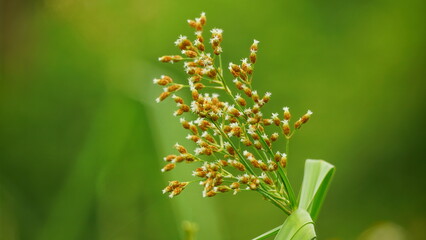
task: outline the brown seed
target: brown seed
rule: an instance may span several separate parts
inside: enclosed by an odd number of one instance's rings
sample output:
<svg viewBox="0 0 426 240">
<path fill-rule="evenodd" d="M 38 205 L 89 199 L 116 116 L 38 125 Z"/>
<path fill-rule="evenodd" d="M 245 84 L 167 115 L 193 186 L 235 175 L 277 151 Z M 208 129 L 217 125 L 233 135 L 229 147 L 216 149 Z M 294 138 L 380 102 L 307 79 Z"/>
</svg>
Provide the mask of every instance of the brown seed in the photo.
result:
<svg viewBox="0 0 426 240">
<path fill-rule="evenodd" d="M 188 105 L 184 104 L 183 103 L 180 107 L 180 109 L 184 112 L 189 112 L 190 108 Z"/>
<path fill-rule="evenodd" d="M 168 162 L 170 162 L 176 158 L 176 155 L 169 155 L 165 157 L 164 160 Z"/>
<path fill-rule="evenodd" d="M 170 95 L 170 92 L 166 91 L 167 92 L 162 92 L 159 97 L 157 102 L 163 101 L 165 99 Z"/>
<path fill-rule="evenodd" d="M 261 168 L 260 167 L 259 161 L 253 158 L 253 159 L 250 160 L 250 162 L 253 166 L 253 167 L 257 168 Z"/>
<path fill-rule="evenodd" d="M 224 166 L 228 166 L 228 162 L 224 160 L 219 160 L 220 165 L 226 167 Z"/>
<path fill-rule="evenodd" d="M 260 162 L 259 164 L 261 169 L 264 171 L 267 171 L 268 170 L 268 166 L 263 162 Z"/>
<path fill-rule="evenodd" d="M 168 92 L 174 92 L 179 90 L 184 86 L 181 84 L 176 84 L 169 86 L 167 89 Z"/>
<path fill-rule="evenodd" d="M 176 144 L 175 145 L 176 150 L 177 150 L 182 154 L 188 153 L 187 152 L 187 150 L 182 145 Z"/>
<path fill-rule="evenodd" d="M 194 83 L 194 87 L 196 90 L 200 90 L 204 88 L 206 86 L 204 84 L 200 83 L 196 83 L 195 85 Z"/>
<path fill-rule="evenodd" d="M 250 58 L 250 62 L 253 64 L 256 63 L 257 58 L 256 53 L 252 52 L 249 57 Z"/>
<path fill-rule="evenodd" d="M 216 195 L 216 192 L 212 190 L 210 192 L 209 190 L 206 194 L 207 197 L 212 197 Z"/>
<path fill-rule="evenodd" d="M 287 159 L 284 155 L 280 160 L 280 163 L 281 167 L 285 168 L 287 163 Z"/>
<path fill-rule="evenodd" d="M 172 192 L 172 196 L 176 196 L 180 194 L 181 193 L 183 189 L 179 187 L 177 188 L 175 188 Z"/>
<path fill-rule="evenodd" d="M 197 100 L 199 98 L 199 94 L 197 90 L 194 89 L 192 92 L 192 96 L 193 100 Z"/>
<path fill-rule="evenodd" d="M 295 122 L 294 126 L 297 130 L 298 129 L 300 128 L 302 123 L 301 119 L 299 119 L 299 120 Z"/>
<path fill-rule="evenodd" d="M 170 163 L 166 165 L 160 170 L 163 172 L 169 171 L 175 168 L 176 165 L 172 163 Z"/>
<path fill-rule="evenodd" d="M 256 190 L 258 188 L 257 184 L 256 184 L 252 182 L 250 182 L 249 185 L 248 185 L 251 190 Z"/>
<path fill-rule="evenodd" d="M 236 189 L 240 188 L 240 183 L 236 182 L 233 182 L 230 186 L 231 189 Z"/>
<path fill-rule="evenodd" d="M 231 189 L 227 186 L 218 186 L 216 189 L 217 191 L 222 192 L 227 192 Z"/>
<path fill-rule="evenodd" d="M 172 61 L 172 57 L 170 56 L 163 56 L 159 58 L 159 61 L 166 63 L 167 62 L 171 62 Z"/>
<path fill-rule="evenodd" d="M 184 59 L 179 55 L 176 55 L 172 57 L 172 61 L 174 62 L 178 62 Z"/>
<path fill-rule="evenodd" d="M 271 185 L 273 185 L 273 181 L 268 177 L 264 177 L 263 180 L 266 184 Z"/>
<path fill-rule="evenodd" d="M 180 155 L 175 158 L 175 162 L 179 162 L 178 163 L 183 161 L 186 159 L 181 155 Z"/>
</svg>

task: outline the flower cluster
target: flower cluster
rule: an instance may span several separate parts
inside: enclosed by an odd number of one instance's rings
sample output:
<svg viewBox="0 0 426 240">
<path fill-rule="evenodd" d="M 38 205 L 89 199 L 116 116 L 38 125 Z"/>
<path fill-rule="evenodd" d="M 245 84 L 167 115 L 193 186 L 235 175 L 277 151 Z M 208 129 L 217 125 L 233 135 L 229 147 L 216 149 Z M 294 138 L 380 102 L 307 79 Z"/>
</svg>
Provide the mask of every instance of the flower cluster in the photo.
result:
<svg viewBox="0 0 426 240">
<path fill-rule="evenodd" d="M 153 83 L 162 86 L 164 90 L 155 101 L 160 102 L 171 96 L 178 109 L 173 113 L 177 117 L 187 112 L 188 118 L 180 118 L 180 122 L 183 128 L 189 130 L 186 139 L 195 143 L 194 151 L 189 151 L 182 145 L 176 143 L 175 148 L 178 153 L 169 155 L 163 159 L 168 163 L 162 168 L 163 172 L 170 171 L 182 162 L 198 164 L 192 174 L 200 180 L 184 182 L 171 181 L 163 191 L 173 197 L 181 193 L 187 185 L 196 181 L 203 187 L 202 196 L 209 197 L 226 192 L 257 191 L 285 212 L 290 213 L 294 199 L 293 193 L 289 191 L 288 180 L 285 169 L 287 164 L 287 156 L 285 152 L 280 152 L 275 143 L 281 136 L 287 143 L 296 131 L 310 119 L 312 113 L 310 110 L 291 126 L 291 114 L 288 107 L 283 108 L 282 114 L 277 113 L 267 116 L 262 113 L 264 107 L 270 100 L 272 93 L 268 92 L 261 94 L 252 88 L 254 66 L 257 60 L 257 54 L 259 41 L 254 40 L 248 57 L 241 60 L 240 64 L 229 63 L 228 69 L 233 78 L 231 86 L 225 79 L 221 58 L 223 35 L 223 30 L 215 28 L 211 30 L 210 46 L 213 54 L 207 53 L 203 33 L 207 18 L 203 12 L 200 17 L 193 20 L 188 20 L 189 26 L 195 29 L 195 40 L 191 41 L 185 36 L 180 36 L 174 44 L 181 50 L 181 55 L 161 56 L 158 61 L 169 63 L 183 62 L 184 71 L 188 74 L 188 81 L 184 83 L 175 83 L 171 77 L 162 75 L 159 79 L 154 79 Z M 182 97 L 177 95 L 181 89 L 189 89 L 191 96 L 191 100 L 186 100 Z M 215 91 L 222 91 L 226 96 L 221 98 Z M 277 132 L 266 130 L 268 127 L 275 128 Z"/>
</svg>

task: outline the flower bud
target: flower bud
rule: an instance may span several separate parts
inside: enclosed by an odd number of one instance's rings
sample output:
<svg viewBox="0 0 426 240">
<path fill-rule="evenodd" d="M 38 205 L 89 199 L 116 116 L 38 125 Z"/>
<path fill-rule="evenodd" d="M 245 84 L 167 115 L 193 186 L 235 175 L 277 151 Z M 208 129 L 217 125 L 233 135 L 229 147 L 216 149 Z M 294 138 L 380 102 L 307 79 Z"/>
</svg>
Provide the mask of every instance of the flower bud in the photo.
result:
<svg viewBox="0 0 426 240">
<path fill-rule="evenodd" d="M 199 20 L 200 23 L 203 27 L 206 23 L 206 16 L 204 12 L 202 12 L 200 17 Z"/>
<path fill-rule="evenodd" d="M 190 50 L 182 50 L 182 54 L 183 54 L 190 58 L 194 58 L 197 57 L 198 54 L 194 51 Z"/>
<path fill-rule="evenodd" d="M 262 99 L 264 103 L 268 103 L 270 99 L 271 95 L 271 93 L 270 92 L 266 92 L 263 98 Z"/>
<path fill-rule="evenodd" d="M 158 98 L 157 97 L 156 101 L 158 104 L 161 100 L 162 101 L 167 98 L 170 94 L 170 92 L 166 91 L 164 92 L 162 92 Z"/>
<path fill-rule="evenodd" d="M 288 121 L 289 120 L 283 120 L 282 123 L 283 123 L 282 128 L 283 132 L 285 136 L 289 136 L 290 134 L 290 127 Z"/>
<path fill-rule="evenodd" d="M 253 52 L 257 52 L 258 48 L 258 45 L 259 41 L 258 40 L 254 40 L 252 46 L 251 44 L 250 51 Z"/>
<path fill-rule="evenodd" d="M 178 144 L 177 142 L 174 146 L 175 148 L 175 149 L 179 151 L 179 153 L 184 154 L 188 153 L 187 152 L 187 150 L 183 146 Z"/>
<path fill-rule="evenodd" d="M 176 165 L 172 163 L 170 163 L 166 165 L 160 170 L 163 172 L 169 171 L 175 168 Z"/>
<path fill-rule="evenodd" d="M 239 105 L 244 107 L 244 105 L 245 107 L 247 103 L 244 98 L 241 97 L 240 94 L 237 94 L 235 98 L 235 99 Z"/>
<path fill-rule="evenodd" d="M 287 156 L 284 152 L 281 156 L 280 162 L 279 162 L 281 166 L 281 167 L 285 168 L 287 163 Z"/>
<path fill-rule="evenodd" d="M 230 186 L 231 189 L 236 189 L 240 188 L 240 183 L 236 182 L 233 182 Z"/>
<path fill-rule="evenodd" d="M 185 129 L 189 129 L 190 127 L 190 125 L 188 121 L 186 121 L 183 117 L 182 119 L 181 117 L 180 122 Z"/>
<path fill-rule="evenodd" d="M 239 79 L 234 79 L 233 81 L 237 89 L 242 90 L 243 88 L 243 84 L 239 81 L 237 80 Z"/>
<path fill-rule="evenodd" d="M 256 52 L 251 52 L 249 58 L 250 58 L 250 62 L 253 64 L 256 63 L 257 57 Z"/>
<path fill-rule="evenodd" d="M 181 84 L 176 84 L 169 86 L 167 89 L 168 92 L 174 92 L 179 90 L 184 86 Z"/>
<path fill-rule="evenodd" d="M 164 161 L 171 162 L 176 158 L 176 155 L 169 155 L 165 157 L 164 156 Z"/>
<path fill-rule="evenodd" d="M 283 113 L 284 120 L 290 120 L 291 116 L 290 111 L 289 113 L 289 108 L 287 107 L 285 107 L 283 108 L 284 114 Z"/>
<path fill-rule="evenodd" d="M 310 119 L 310 118 L 313 112 L 309 110 L 308 110 L 306 114 L 302 116 L 301 120 L 303 125 L 305 123 Z"/>
<path fill-rule="evenodd" d="M 271 139 L 270 137 L 271 141 L 275 142 L 278 138 L 279 136 L 279 134 L 278 133 L 274 133 L 271 135 Z"/>
</svg>

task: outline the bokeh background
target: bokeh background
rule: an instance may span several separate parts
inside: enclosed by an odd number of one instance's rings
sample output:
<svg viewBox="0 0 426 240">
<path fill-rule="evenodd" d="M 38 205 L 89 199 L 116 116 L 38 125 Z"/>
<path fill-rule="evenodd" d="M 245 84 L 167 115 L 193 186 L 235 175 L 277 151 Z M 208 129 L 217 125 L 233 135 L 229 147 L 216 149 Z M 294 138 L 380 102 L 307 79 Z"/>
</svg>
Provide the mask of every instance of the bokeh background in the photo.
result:
<svg viewBox="0 0 426 240">
<path fill-rule="evenodd" d="M 185 19 L 197 17 L 203 11 L 207 12 L 208 28 L 219 27 L 224 28 L 223 61 L 237 61 L 246 56 L 253 37 L 261 41 L 254 85 L 260 92 L 273 91 L 273 97 L 266 111 L 278 111 L 284 106 L 290 106 L 294 116 L 302 114 L 308 109 L 314 110 L 314 117 L 291 142 L 290 177 L 297 190 L 302 180 L 304 160 L 308 158 L 324 159 L 337 166 L 337 171 L 317 224 L 317 231 L 321 239 L 426 239 L 425 118 L 426 9 L 424 0 L 390 1 L 377 0 L 361 1 L 308 0 L 296 1 L 253 1 L 93 0 L 48 0 L 42 1 L 2 0 L 0 7 L 1 26 L 0 41 L 0 239 L 64 239 L 185 239 L 181 222 L 190 221 L 198 226 L 197 239 L 250 239 L 282 223 L 286 216 L 255 193 L 245 193 L 235 196 L 224 194 L 204 200 L 198 187 L 189 188 L 179 197 L 170 200 L 160 192 L 169 179 L 188 180 L 189 173 L 180 169 L 161 175 L 162 157 L 173 151 L 172 145 L 186 136 L 177 119 L 172 116 L 174 104 L 153 102 L 162 89 L 152 85 L 152 79 L 162 74 L 184 79 L 181 65 L 159 64 L 157 57 L 178 52 L 173 43 L 179 34 L 193 35 Z"/>
</svg>

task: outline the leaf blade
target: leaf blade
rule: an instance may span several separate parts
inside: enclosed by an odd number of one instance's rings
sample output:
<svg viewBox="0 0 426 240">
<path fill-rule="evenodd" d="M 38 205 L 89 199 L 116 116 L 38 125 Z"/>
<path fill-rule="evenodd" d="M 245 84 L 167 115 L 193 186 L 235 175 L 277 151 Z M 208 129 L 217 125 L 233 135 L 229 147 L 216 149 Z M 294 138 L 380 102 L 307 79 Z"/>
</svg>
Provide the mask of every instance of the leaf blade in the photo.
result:
<svg viewBox="0 0 426 240">
<path fill-rule="evenodd" d="M 314 223 L 310 215 L 306 210 L 300 208 L 295 211 L 287 218 L 282 227 L 275 238 L 275 240 L 298 240 L 315 239 L 316 235 L 314 227 Z"/>
<path fill-rule="evenodd" d="M 324 200 L 329 186 L 335 171 L 335 167 L 331 164 L 322 160 L 317 160 L 307 159 L 305 165 L 304 177 L 300 194 L 299 208 L 305 209 L 311 216 L 313 220 L 316 220 L 319 214 L 320 209 Z"/>
<path fill-rule="evenodd" d="M 266 239 L 273 235 L 277 234 L 282 227 L 282 225 L 279 226 L 268 231 L 252 239 L 253 240 L 261 240 Z"/>
</svg>

